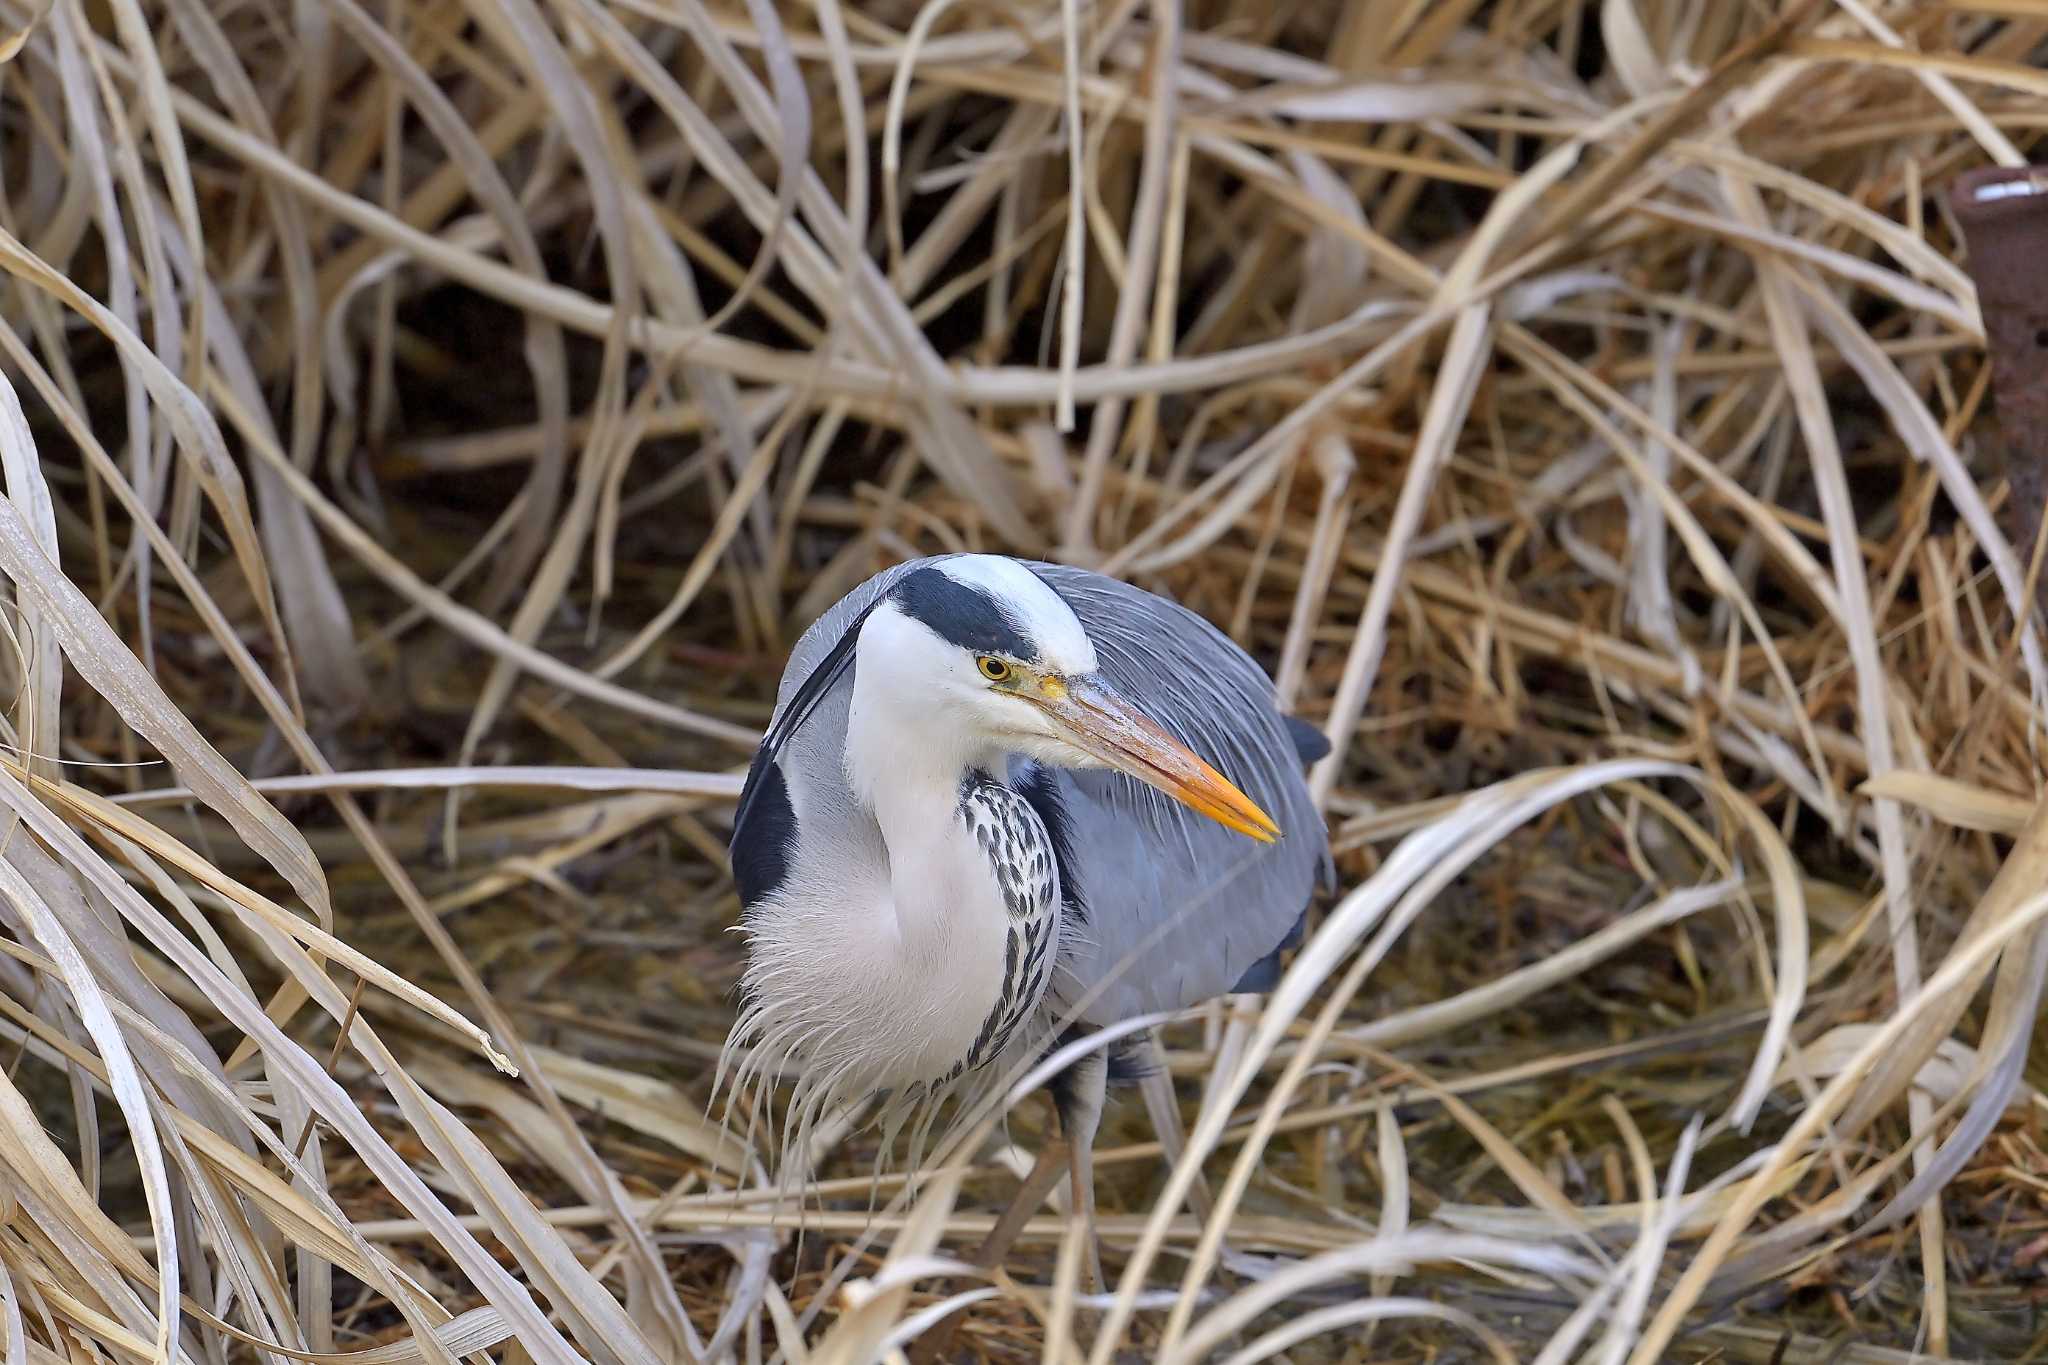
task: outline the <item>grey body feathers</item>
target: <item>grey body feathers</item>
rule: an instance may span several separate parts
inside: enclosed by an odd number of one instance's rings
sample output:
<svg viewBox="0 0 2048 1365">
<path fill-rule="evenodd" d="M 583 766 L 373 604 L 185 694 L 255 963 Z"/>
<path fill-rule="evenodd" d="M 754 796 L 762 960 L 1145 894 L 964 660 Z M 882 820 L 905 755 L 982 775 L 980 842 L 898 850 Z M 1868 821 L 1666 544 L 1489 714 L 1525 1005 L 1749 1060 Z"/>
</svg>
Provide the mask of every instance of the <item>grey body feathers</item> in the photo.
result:
<svg viewBox="0 0 2048 1365">
<path fill-rule="evenodd" d="M 1226 829 L 1119 773 L 1045 768 L 1015 757 L 1008 779 L 1013 788 L 1031 776 L 1051 785 L 1064 812 L 1061 878 L 1074 884 L 1079 922 L 1060 936 L 1061 974 L 1054 980 L 1062 1008 L 1080 1003 L 1079 1019 L 1099 1027 L 1143 1013 L 1175 1010 L 1241 987 L 1271 985 L 1277 951 L 1296 936 L 1315 887 L 1332 876 L 1327 833 L 1301 772 L 1314 747 L 1311 728 L 1280 714 L 1265 672 L 1224 634 L 1194 612 L 1115 579 L 1068 566 L 1032 562 L 1028 566 L 1070 604 L 1096 648 L 1100 672 L 1120 692 L 1239 786 L 1278 822 L 1284 837 L 1266 846 Z M 777 760 L 792 818 L 771 828 L 735 830 L 735 843 L 762 836 L 781 844 L 766 862 L 797 878 L 830 869 L 836 881 L 850 864 L 886 868 L 887 846 L 846 783 L 842 761 L 853 676 L 843 676 L 786 744 Z M 900 577 L 935 559 L 895 565 L 857 586 L 808 628 L 794 648 L 778 689 L 777 714 L 868 607 Z"/>
</svg>

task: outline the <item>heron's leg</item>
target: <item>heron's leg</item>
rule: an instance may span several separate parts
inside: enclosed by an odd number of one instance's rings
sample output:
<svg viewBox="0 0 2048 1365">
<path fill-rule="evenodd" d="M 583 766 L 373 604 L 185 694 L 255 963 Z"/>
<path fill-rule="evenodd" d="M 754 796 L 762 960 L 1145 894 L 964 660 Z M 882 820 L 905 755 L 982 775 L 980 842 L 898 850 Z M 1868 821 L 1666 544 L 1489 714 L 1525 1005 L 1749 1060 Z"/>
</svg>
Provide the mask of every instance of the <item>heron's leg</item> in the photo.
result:
<svg viewBox="0 0 2048 1365">
<path fill-rule="evenodd" d="M 1068 1139 L 1049 1136 L 1016 1194 L 971 1259 L 971 1264 L 985 1272 L 999 1266 L 1028 1221 L 1038 1210 L 1069 1164 L 1067 1156 Z"/>
<path fill-rule="evenodd" d="M 1064 1083 L 1055 1091 L 1068 1151 L 1069 1171 L 1072 1183 L 1070 1207 L 1082 1218 L 1086 1245 L 1086 1292 L 1100 1292 L 1104 1285 L 1095 1226 L 1095 1201 L 1092 1149 L 1103 1112 L 1107 1078 L 1107 1056 L 1099 1048 L 1081 1059 L 1061 1078 Z"/>
<path fill-rule="evenodd" d="M 1155 1032 L 1147 1036 L 1148 1054 L 1145 1071 L 1138 1083 L 1156 1135 L 1160 1141 L 1166 1166 L 1170 1169 L 1178 1165 L 1186 1147 L 1187 1136 L 1164 1050 Z M 1197 1169 L 1189 1194 L 1189 1203 L 1198 1218 L 1205 1224 L 1213 1208 L 1213 1196 L 1204 1175 Z"/>
</svg>

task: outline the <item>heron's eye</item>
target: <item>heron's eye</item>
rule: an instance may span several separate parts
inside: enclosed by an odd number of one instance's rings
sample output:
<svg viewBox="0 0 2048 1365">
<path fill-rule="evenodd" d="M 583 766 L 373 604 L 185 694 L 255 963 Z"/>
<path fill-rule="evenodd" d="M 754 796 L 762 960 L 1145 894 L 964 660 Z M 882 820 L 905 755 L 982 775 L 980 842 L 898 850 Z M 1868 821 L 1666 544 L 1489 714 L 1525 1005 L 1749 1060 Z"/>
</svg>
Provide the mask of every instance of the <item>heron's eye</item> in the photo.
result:
<svg viewBox="0 0 2048 1365">
<path fill-rule="evenodd" d="M 979 671 L 986 679 L 998 683 L 1008 681 L 1012 675 L 1011 666 L 1001 659 L 991 656 L 980 656 L 977 660 Z"/>
</svg>

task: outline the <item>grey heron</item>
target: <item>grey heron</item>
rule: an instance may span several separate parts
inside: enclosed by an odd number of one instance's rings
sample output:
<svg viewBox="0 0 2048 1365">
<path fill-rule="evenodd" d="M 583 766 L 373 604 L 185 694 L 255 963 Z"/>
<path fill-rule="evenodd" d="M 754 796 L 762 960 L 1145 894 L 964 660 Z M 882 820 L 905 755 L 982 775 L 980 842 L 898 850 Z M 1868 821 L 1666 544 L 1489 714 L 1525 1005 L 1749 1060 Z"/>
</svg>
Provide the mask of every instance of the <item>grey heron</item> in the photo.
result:
<svg viewBox="0 0 2048 1365">
<path fill-rule="evenodd" d="M 999 1063 L 1054 1044 L 1053 1022 L 1091 1029 L 1272 984 L 1332 863 L 1326 829 L 1305 784 L 1303 767 L 1329 750 L 1322 734 L 1277 708 L 1271 681 L 1243 650 L 1197 613 L 1126 583 L 1075 567 L 964 553 L 899 563 L 860 584 L 805 630 L 786 665 L 770 725 L 751 766 L 734 821 L 731 849 L 748 957 L 727 1057 L 742 1057 L 727 1103 L 745 1081 L 794 1080 L 785 1133 L 802 1133 L 823 1111 L 878 1094 L 927 1100 L 1003 1070 Z M 1057 1076 L 1051 1089 L 1077 1208 L 1093 1208 L 1090 1151 L 1111 1072 L 1127 1073 L 1130 1053 L 1094 1051 Z M 991 1264 L 1060 1174 L 1051 1144 L 980 1256 Z"/>
</svg>

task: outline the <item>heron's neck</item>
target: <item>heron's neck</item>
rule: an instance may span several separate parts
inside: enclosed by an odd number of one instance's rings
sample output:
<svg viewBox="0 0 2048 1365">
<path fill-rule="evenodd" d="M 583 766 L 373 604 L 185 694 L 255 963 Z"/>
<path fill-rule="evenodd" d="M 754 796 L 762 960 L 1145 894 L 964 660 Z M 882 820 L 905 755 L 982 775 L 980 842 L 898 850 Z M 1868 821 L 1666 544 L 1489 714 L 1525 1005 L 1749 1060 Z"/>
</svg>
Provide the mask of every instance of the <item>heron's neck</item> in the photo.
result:
<svg viewBox="0 0 2048 1365">
<path fill-rule="evenodd" d="M 847 725 L 846 772 L 855 794 L 874 816 L 888 850 L 895 912 L 905 938 L 958 932 L 962 911 L 970 912 L 986 857 L 957 819 L 962 781 L 972 769 L 988 769 L 1002 757 L 989 751 L 986 741 L 920 700 L 917 689 L 864 656 L 858 665 Z"/>
<path fill-rule="evenodd" d="M 881 683 L 863 689 L 857 681 L 848 727 L 846 758 L 848 776 L 855 793 L 874 816 L 893 855 L 909 851 L 952 830 L 962 782 L 970 770 L 989 764 L 985 746 L 961 740 Z"/>
</svg>

